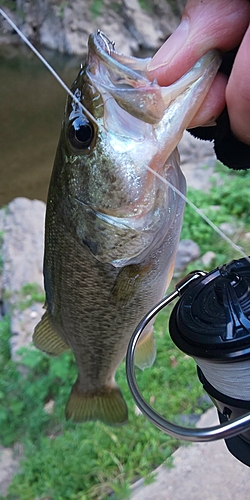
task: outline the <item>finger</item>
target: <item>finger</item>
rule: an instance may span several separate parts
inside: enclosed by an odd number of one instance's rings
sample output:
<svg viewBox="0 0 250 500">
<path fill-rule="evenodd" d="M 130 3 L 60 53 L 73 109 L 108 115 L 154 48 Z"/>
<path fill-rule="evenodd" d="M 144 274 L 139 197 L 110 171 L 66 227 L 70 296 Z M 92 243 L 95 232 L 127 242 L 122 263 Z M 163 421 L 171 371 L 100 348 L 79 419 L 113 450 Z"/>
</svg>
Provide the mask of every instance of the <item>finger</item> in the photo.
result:
<svg viewBox="0 0 250 500">
<path fill-rule="evenodd" d="M 226 103 L 225 98 L 225 91 L 227 83 L 227 79 L 224 74 L 218 73 L 206 97 L 198 111 L 188 127 L 189 128 L 216 124 L 216 119 L 222 112 L 224 108 Z"/>
<path fill-rule="evenodd" d="M 250 144 L 250 51 L 250 27 L 248 27 L 236 57 L 231 73 L 226 90 L 226 99 L 231 127 L 232 131 L 238 139 L 247 144 Z"/>
<path fill-rule="evenodd" d="M 148 74 L 150 79 L 156 78 L 160 85 L 168 85 L 174 82 L 192 67 L 197 60 L 209 50 L 213 48 L 217 48 L 223 51 L 227 51 L 237 46 L 241 41 L 248 26 L 250 18 L 250 4 L 248 0 L 204 0 L 201 2 L 198 0 L 189 0 L 184 10 L 181 24 L 163 45 L 152 59 L 148 66 Z"/>
</svg>

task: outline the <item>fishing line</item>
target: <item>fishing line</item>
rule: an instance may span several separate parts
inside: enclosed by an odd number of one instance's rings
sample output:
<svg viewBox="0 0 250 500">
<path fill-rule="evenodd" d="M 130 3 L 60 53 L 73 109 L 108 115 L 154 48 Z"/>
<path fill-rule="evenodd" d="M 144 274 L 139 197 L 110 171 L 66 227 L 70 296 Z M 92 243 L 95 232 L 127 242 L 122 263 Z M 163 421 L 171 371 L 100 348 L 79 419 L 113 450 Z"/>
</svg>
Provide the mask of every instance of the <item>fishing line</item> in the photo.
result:
<svg viewBox="0 0 250 500">
<path fill-rule="evenodd" d="M 100 128 L 103 128 L 92 115 L 88 110 L 77 98 L 71 91 L 60 77 L 53 68 L 33 45 L 19 29 L 7 14 L 0 8 L 0 13 L 4 18 L 12 27 L 33 52 L 47 68 L 63 88 L 71 97 L 82 109 L 87 116 Z"/>
<path fill-rule="evenodd" d="M 244 257 L 248 259 L 250 259 L 249 258 L 241 248 L 237 245 L 220 229 L 203 213 L 201 209 L 200 209 L 192 202 L 180 191 L 168 181 L 155 171 L 148 166 L 147 169 L 157 177 L 164 183 L 168 186 L 190 205 L 193 210 L 202 218 L 204 219 L 207 224 L 211 226 L 213 230 L 219 234 L 221 238 L 223 238 L 233 249 L 237 251 Z"/>
<path fill-rule="evenodd" d="M 235 399 L 240 399 L 245 401 L 249 401 L 250 387 L 250 359 L 233 363 L 225 363 L 207 359 L 203 359 L 192 356 L 196 363 L 200 368 L 207 381 L 219 392 Z"/>
<path fill-rule="evenodd" d="M 63 88 L 71 97 L 83 110 L 86 115 L 100 128 L 104 130 L 103 126 L 99 124 L 93 116 L 77 98 L 59 76 L 53 68 L 39 52 L 19 29 L 15 24 L 4 11 L 0 7 L 0 13 L 4 18 L 12 27 L 18 34 L 21 38 L 35 54 L 47 68 Z M 194 204 L 180 191 L 168 181 L 155 171 L 151 167 L 147 166 L 147 170 L 149 171 L 158 178 L 175 192 L 204 220 L 210 227 L 235 250 L 240 253 L 244 258 L 250 259 L 241 248 L 237 245 L 220 229 Z"/>
</svg>

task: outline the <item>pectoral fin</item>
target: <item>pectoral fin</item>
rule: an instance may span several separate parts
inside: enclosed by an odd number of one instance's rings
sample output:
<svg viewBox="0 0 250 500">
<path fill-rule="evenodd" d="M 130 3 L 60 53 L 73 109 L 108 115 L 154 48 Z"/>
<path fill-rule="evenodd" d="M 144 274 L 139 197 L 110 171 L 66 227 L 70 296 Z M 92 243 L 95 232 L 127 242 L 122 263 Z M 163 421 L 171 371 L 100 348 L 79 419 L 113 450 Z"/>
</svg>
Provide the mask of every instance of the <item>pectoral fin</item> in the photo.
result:
<svg viewBox="0 0 250 500">
<path fill-rule="evenodd" d="M 138 343 L 138 344 L 135 351 L 135 364 L 142 370 L 153 365 L 154 362 L 156 357 L 156 349 L 155 340 L 153 334 L 153 328 L 152 326 L 148 333 L 145 334 Z"/>
<path fill-rule="evenodd" d="M 116 426 L 120 426 L 126 423 L 128 419 L 128 413 L 127 406 L 124 400 L 121 392 L 118 387 L 106 388 L 99 392 L 90 394 L 82 392 L 79 386 L 79 382 L 78 379 L 72 388 L 71 394 L 66 409 L 66 418 L 69 419 L 76 423 L 99 420 L 108 425 Z"/>
<path fill-rule="evenodd" d="M 41 321 L 36 325 L 33 336 L 33 342 L 35 346 L 40 350 L 50 355 L 58 355 L 71 348 L 62 340 L 56 332 L 50 318 L 48 311 L 46 311 L 42 317 Z"/>
<path fill-rule="evenodd" d="M 118 275 L 114 286 L 112 290 L 110 299 L 111 303 L 117 303 L 121 306 L 127 304 L 133 298 L 141 284 L 142 279 L 147 275 L 153 265 L 150 263 L 143 266 L 139 264 L 133 264 L 122 268 Z"/>
</svg>

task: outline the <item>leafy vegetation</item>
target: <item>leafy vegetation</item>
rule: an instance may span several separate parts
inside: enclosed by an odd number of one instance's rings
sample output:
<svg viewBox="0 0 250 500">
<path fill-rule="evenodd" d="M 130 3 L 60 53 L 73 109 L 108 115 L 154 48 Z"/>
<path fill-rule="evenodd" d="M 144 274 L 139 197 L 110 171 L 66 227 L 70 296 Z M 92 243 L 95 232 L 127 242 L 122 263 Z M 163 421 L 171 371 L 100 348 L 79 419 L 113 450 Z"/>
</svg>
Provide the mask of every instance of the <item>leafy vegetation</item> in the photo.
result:
<svg viewBox="0 0 250 500">
<path fill-rule="evenodd" d="M 65 8 L 69 5 L 69 1 L 67 0 L 63 0 L 59 3 L 58 8 L 57 14 L 60 19 L 63 20 L 65 12 Z"/>
<path fill-rule="evenodd" d="M 101 14 L 103 7 L 103 0 L 92 0 L 91 4 L 89 9 L 92 16 L 93 21 L 94 20 Z"/>
<path fill-rule="evenodd" d="M 15 11 L 16 9 L 16 0 L 2 0 L 1 5 L 1 7 L 5 7 L 11 10 L 11 11 Z"/>
<path fill-rule="evenodd" d="M 18 307 L 21 311 L 31 306 L 34 302 L 38 302 L 43 303 L 45 302 L 45 294 L 43 290 L 41 289 L 37 283 L 27 283 L 27 284 L 23 286 L 19 294 L 19 298 Z"/>
<path fill-rule="evenodd" d="M 139 0 L 140 7 L 145 10 L 145 11 L 149 13 L 153 13 L 153 7 L 154 7 L 153 3 L 148 1 L 149 0 Z"/>
<path fill-rule="evenodd" d="M 218 164 L 218 176 L 213 178 L 212 182 L 212 186 L 208 192 L 193 189 L 189 189 L 187 195 L 192 202 L 218 227 L 223 223 L 227 222 L 235 228 L 235 232 L 231 237 L 234 243 L 244 248 L 246 253 L 248 253 L 247 243 L 244 239 L 244 234 L 250 230 L 250 208 L 248 200 L 250 184 L 250 171 L 229 172 L 222 164 Z M 212 249 L 216 254 L 216 259 L 213 265 L 219 265 L 233 258 L 239 258 L 235 251 L 211 227 L 187 204 L 185 211 L 181 237 L 183 239 L 191 239 L 197 242 L 201 250 L 202 254 Z"/>
<path fill-rule="evenodd" d="M 24 378 L 9 357 L 8 344 L 8 324 L 6 319 L 1 333 L 2 343 L 6 345 L 2 352 L 6 352 L 0 367 L 2 374 L 0 381 L 1 408 L 0 415 L 0 440 L 5 446 L 21 440 L 25 448 L 25 456 L 20 473 L 13 481 L 7 498 L 24 500 L 32 498 L 71 499 L 105 499 L 111 491 L 115 492 L 116 498 L 126 498 L 130 483 L 137 478 L 149 475 L 155 467 L 166 460 L 178 445 L 177 441 L 163 434 L 152 426 L 143 416 L 137 414 L 126 383 L 123 364 L 118 371 L 117 380 L 129 405 L 130 422 L 122 428 L 110 428 L 100 423 L 89 423 L 77 426 L 64 420 L 64 410 L 71 387 L 76 377 L 75 363 L 71 354 L 66 353 L 59 358 L 49 358 L 37 350 L 24 351 L 22 355 L 22 363 L 29 368 L 28 375 Z M 195 364 L 177 350 L 166 333 L 168 313 L 163 311 L 157 322 L 157 341 L 159 354 L 154 368 L 138 374 L 138 382 L 145 396 L 157 410 L 171 418 L 184 412 L 200 414 L 207 406 L 207 402 L 197 407 L 197 400 L 202 396 L 202 388 L 197 382 Z M 48 410 L 52 401 L 52 414 Z"/>
<path fill-rule="evenodd" d="M 117 381 L 129 406 L 129 424 L 120 428 L 110 428 L 98 422 L 77 425 L 65 421 L 64 410 L 72 385 L 76 378 L 76 369 L 73 357 L 69 352 L 58 358 L 48 357 L 35 349 L 22 351 L 22 363 L 28 370 L 25 376 L 18 370 L 18 366 L 10 359 L 9 342 L 9 319 L 6 315 L 0 323 L 0 432 L 0 442 L 7 447 L 21 441 L 24 447 L 24 456 L 19 474 L 14 478 L 7 496 L 7 500 L 46 500 L 105 500 L 112 493 L 115 500 L 129 498 L 130 483 L 141 477 L 152 479 L 151 471 L 162 462 L 168 463 L 171 454 L 180 443 L 162 433 L 152 426 L 137 410 L 127 387 L 124 362 L 117 372 Z M 157 358 L 154 366 L 142 372 L 136 371 L 139 386 L 145 398 L 158 412 L 175 421 L 182 415 L 198 415 L 206 409 L 209 404 L 197 379 L 195 363 L 174 346 L 168 334 L 168 321 L 169 311 L 163 310 L 156 319 Z M 220 167 L 221 174 L 208 193 L 190 190 L 189 197 L 219 226 L 223 221 L 234 223 L 239 230 L 237 238 L 243 238 L 244 232 L 250 229 L 250 216 L 248 204 L 249 180 L 250 173 L 229 174 Z M 183 226 L 182 237 L 196 239 L 203 253 L 211 249 L 226 263 L 231 256 L 231 251 L 201 218 L 187 207 Z M 22 291 L 25 301 L 39 298 L 40 291 L 28 284 Z M 218 207 L 210 209 L 211 205 Z"/>
</svg>

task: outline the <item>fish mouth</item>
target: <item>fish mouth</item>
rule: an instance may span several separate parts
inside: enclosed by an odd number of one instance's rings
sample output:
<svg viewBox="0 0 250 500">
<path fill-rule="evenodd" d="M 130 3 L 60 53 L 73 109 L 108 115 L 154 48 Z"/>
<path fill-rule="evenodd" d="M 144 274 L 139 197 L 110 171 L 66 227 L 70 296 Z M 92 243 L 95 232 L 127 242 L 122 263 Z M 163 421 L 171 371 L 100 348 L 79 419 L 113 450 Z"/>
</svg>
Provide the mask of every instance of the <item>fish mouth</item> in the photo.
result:
<svg viewBox="0 0 250 500">
<path fill-rule="evenodd" d="M 159 124 L 171 103 L 188 90 L 198 80 L 203 77 L 205 72 L 211 68 L 211 73 L 216 72 L 221 62 L 221 56 L 217 50 L 212 50 L 208 52 L 202 57 L 198 61 L 185 75 L 171 85 L 166 87 L 160 87 L 156 81 L 150 81 L 147 76 L 147 68 L 150 58 L 141 59 L 121 54 L 115 50 L 114 42 L 111 42 L 99 29 L 96 34 L 91 34 L 88 43 L 88 49 L 87 72 L 90 79 L 99 90 L 105 101 L 108 96 L 112 96 L 117 104 L 132 116 L 152 125 Z"/>
<path fill-rule="evenodd" d="M 88 52 L 87 71 L 90 78 L 93 82 L 100 90 L 102 94 L 109 93 L 121 107 L 137 118 L 147 123 L 153 124 L 159 122 L 163 116 L 164 112 L 164 102 L 161 93 L 161 88 L 154 82 L 150 82 L 146 75 L 146 68 L 150 58 L 144 59 L 140 59 L 123 55 L 116 51 L 112 42 L 99 30 L 96 34 L 90 35 L 88 43 Z"/>
</svg>

